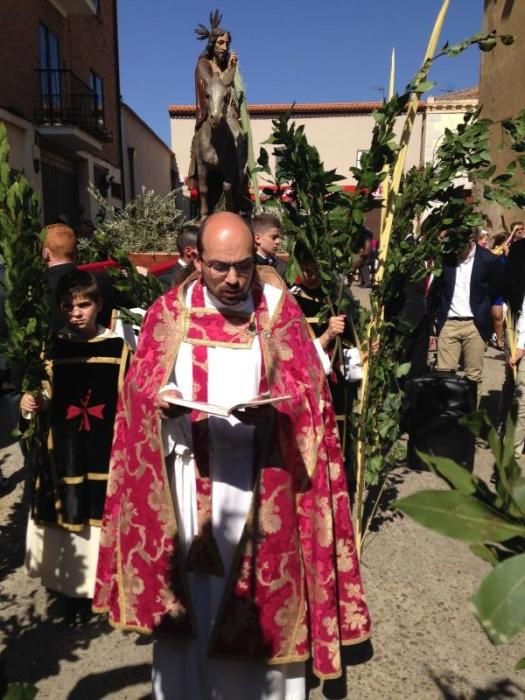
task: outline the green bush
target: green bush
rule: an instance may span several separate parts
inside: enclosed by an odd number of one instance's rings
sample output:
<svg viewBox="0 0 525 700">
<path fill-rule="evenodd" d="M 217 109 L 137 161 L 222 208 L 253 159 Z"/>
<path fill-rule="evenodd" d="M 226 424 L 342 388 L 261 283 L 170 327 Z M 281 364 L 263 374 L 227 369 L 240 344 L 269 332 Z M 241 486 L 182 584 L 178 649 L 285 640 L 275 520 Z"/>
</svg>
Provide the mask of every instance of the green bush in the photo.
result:
<svg viewBox="0 0 525 700">
<path fill-rule="evenodd" d="M 78 252 L 79 263 L 93 262 L 107 259 L 114 253 L 163 252 L 176 251 L 176 238 L 184 222 L 184 215 L 176 206 L 176 191 L 172 191 L 165 195 L 160 195 L 144 188 L 136 198 L 128 202 L 123 209 L 116 209 L 94 188 L 90 186 L 89 190 L 99 206 L 96 225 L 96 231 L 92 239 L 79 239 Z"/>
</svg>

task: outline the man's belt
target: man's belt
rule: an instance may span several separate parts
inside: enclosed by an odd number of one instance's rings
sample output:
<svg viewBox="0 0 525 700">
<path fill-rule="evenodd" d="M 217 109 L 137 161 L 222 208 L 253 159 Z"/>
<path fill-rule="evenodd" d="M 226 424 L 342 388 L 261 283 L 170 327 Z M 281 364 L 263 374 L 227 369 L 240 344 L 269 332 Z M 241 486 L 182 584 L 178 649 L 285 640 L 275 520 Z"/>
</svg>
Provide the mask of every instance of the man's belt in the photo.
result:
<svg viewBox="0 0 525 700">
<path fill-rule="evenodd" d="M 452 317 L 448 317 L 447 320 L 462 321 L 473 321 L 475 317 L 471 316 L 465 317 L 454 316 Z"/>
</svg>

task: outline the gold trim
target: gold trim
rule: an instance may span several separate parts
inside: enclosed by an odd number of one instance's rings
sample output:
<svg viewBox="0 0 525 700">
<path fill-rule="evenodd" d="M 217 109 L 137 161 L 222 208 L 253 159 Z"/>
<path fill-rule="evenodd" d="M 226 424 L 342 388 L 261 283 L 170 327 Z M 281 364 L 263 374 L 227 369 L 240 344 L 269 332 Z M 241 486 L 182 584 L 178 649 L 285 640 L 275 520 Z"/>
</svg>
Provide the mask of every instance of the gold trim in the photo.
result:
<svg viewBox="0 0 525 700">
<path fill-rule="evenodd" d="M 82 476 L 72 477 L 60 477 L 59 481 L 68 485 L 75 485 L 83 483 L 86 481 L 86 477 L 87 476 L 83 475 Z"/>
<path fill-rule="evenodd" d="M 361 637 L 357 638 L 359 639 L 340 641 L 341 646 L 354 646 L 358 644 L 362 643 L 372 638 L 372 632 L 370 631 Z"/>
<path fill-rule="evenodd" d="M 305 320 L 310 324 L 320 324 L 320 317 L 305 317 Z"/>
<path fill-rule="evenodd" d="M 131 349 L 127 343 L 123 340 L 123 349 L 121 355 L 121 362 L 117 382 L 117 391 L 119 395 L 120 394 L 127 369 L 129 368 L 129 358 L 131 353 Z M 118 394 L 117 398 L 118 401 Z"/>
<path fill-rule="evenodd" d="M 83 483 L 86 481 L 108 481 L 108 473 L 89 472 L 86 474 L 74 477 L 60 477 L 59 479 L 60 483 L 63 483 L 67 485 L 75 485 Z"/>
<path fill-rule="evenodd" d="M 121 535 L 121 505 L 118 512 L 117 534 L 116 543 L 117 575 L 119 583 L 118 598 L 120 612 L 120 616 L 123 621 L 122 625 L 126 625 L 127 614 L 124 587 L 124 580 L 122 566 Z"/>
<path fill-rule="evenodd" d="M 133 625 L 125 623 L 121 623 L 114 621 L 110 615 L 110 611 L 109 607 L 100 607 L 92 605 L 92 611 L 96 614 L 108 614 L 108 622 L 112 628 L 123 631 L 135 632 L 140 634 L 144 634 L 148 636 L 152 636 L 153 630 L 143 627 L 137 625 Z"/>
<path fill-rule="evenodd" d="M 253 343 L 255 336 L 252 336 L 249 341 L 245 343 L 241 342 L 237 343 L 230 343 L 223 341 L 214 341 L 208 340 L 192 339 L 184 338 L 183 341 L 188 344 L 197 346 L 216 347 L 221 347 L 225 348 L 243 350 L 250 349 L 253 345 Z"/>
<path fill-rule="evenodd" d="M 118 310 L 115 308 L 113 308 L 111 313 L 111 317 L 109 329 L 111 332 L 115 333 L 115 329 L 117 320 L 119 316 Z"/>
<path fill-rule="evenodd" d="M 267 332 L 269 332 L 276 321 L 280 316 L 283 304 L 287 294 L 288 294 L 288 289 L 285 282 L 271 266 L 265 265 L 256 267 L 256 276 L 263 284 L 267 284 L 281 290 L 281 296 L 275 308 L 273 313 L 269 318 L 269 322 L 267 326 Z"/>
<path fill-rule="evenodd" d="M 300 590 L 300 600 L 298 606 L 298 612 L 296 621 L 294 626 L 294 630 L 291 636 L 289 647 L 288 646 L 289 656 L 292 647 L 297 645 L 296 639 L 297 637 L 297 632 L 303 620 L 308 627 L 308 612 L 307 608 L 306 579 L 301 545 L 299 536 L 297 539 L 298 556 L 300 563 L 301 569 L 299 582 Z"/>
</svg>

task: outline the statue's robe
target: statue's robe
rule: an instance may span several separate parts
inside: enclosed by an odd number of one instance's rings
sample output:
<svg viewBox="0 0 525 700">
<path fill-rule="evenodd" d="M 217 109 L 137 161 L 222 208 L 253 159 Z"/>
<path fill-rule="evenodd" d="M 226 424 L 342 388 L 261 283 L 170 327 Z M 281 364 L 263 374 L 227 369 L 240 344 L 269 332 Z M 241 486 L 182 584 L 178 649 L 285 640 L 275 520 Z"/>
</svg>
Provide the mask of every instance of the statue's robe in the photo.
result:
<svg viewBox="0 0 525 700">
<path fill-rule="evenodd" d="M 93 597 L 100 530 L 102 521 L 118 395 L 123 382 L 129 359 L 129 348 L 123 340 L 100 326 L 96 337 L 87 341 L 61 332 L 53 342 L 48 360 L 50 399 L 45 418 L 48 424 L 46 449 L 41 451 L 35 463 L 31 510 L 28 526 L 26 563 L 29 574 L 40 577 L 45 587 L 76 597 Z"/>
<path fill-rule="evenodd" d="M 325 378 L 303 314 L 272 268 L 259 268 L 255 285 L 263 285 L 262 294 L 254 295 L 254 312 L 240 333 L 215 309 L 191 307 L 192 294 L 201 279 L 190 278 L 178 289 L 164 294 L 149 310 L 142 330 L 138 350 L 126 379 L 118 410 L 101 542 L 94 610 L 107 611 L 112 625 L 141 632 L 155 632 L 157 641 L 171 639 L 179 654 L 192 637 L 204 635 L 210 658 L 257 662 L 260 669 L 299 664 L 312 656 L 314 672 L 321 678 L 338 677 L 342 671 L 339 645 L 357 644 L 370 636 L 370 622 L 362 588 L 353 535 L 348 492 L 333 410 Z M 274 396 L 290 394 L 292 399 L 277 405 L 272 441 L 261 443 L 246 436 L 247 427 L 234 420 L 219 419 L 208 446 L 212 467 L 213 527 L 226 573 L 224 578 L 186 571 L 186 555 L 198 521 L 193 452 L 189 430 L 169 430 L 155 410 L 155 396 L 172 379 L 186 395 L 195 385 L 183 367 L 191 366 L 193 345 L 207 346 L 208 401 L 234 404 L 266 389 Z M 208 591 L 210 635 L 203 627 L 201 591 Z M 250 691 L 239 697 L 263 697 Z M 201 317 L 209 315 L 212 321 L 204 325 Z M 238 448 L 245 451 L 243 460 L 238 460 Z M 164 456 L 175 454 L 175 465 Z M 222 508 L 229 497 L 230 511 Z M 165 653 L 160 663 L 169 666 Z M 240 354 L 253 353 L 252 361 Z"/>
</svg>

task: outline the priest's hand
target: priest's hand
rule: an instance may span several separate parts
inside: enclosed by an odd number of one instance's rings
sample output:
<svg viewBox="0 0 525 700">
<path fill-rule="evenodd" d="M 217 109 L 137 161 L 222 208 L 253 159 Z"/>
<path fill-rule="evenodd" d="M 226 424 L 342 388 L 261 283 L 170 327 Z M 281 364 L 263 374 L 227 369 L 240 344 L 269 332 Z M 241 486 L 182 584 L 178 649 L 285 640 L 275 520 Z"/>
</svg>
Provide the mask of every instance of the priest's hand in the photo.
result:
<svg viewBox="0 0 525 700">
<path fill-rule="evenodd" d="M 167 389 L 157 393 L 155 400 L 156 407 L 162 418 L 177 418 L 183 415 L 191 412 L 191 409 L 175 405 L 167 401 L 166 399 L 171 396 L 173 398 L 182 398 L 182 394 L 178 391 L 173 389 Z"/>
</svg>

